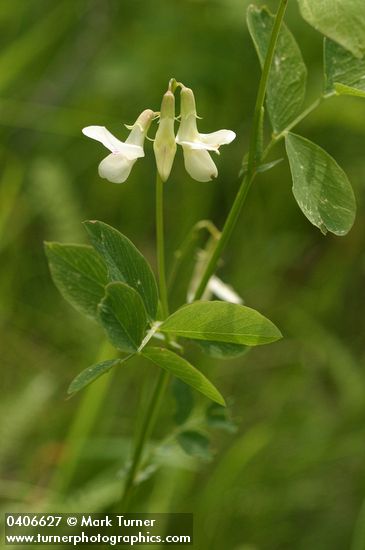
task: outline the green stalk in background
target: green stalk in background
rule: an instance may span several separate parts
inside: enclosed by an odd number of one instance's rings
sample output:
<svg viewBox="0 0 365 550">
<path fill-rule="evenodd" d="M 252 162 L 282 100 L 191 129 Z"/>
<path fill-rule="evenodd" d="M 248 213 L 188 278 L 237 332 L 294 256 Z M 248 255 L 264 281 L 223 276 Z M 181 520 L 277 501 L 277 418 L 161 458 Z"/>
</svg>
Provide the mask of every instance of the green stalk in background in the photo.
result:
<svg viewBox="0 0 365 550">
<path fill-rule="evenodd" d="M 66 493 L 73 479 L 77 469 L 83 449 L 84 445 L 92 430 L 115 371 L 113 371 L 102 377 L 94 384 L 87 388 L 79 405 L 72 423 L 63 445 L 63 451 L 56 471 L 50 483 L 50 489 L 56 493 L 62 494 Z M 110 357 L 111 353 L 116 353 L 110 342 L 104 342 L 99 352 L 98 361 L 102 361 Z"/>
</svg>

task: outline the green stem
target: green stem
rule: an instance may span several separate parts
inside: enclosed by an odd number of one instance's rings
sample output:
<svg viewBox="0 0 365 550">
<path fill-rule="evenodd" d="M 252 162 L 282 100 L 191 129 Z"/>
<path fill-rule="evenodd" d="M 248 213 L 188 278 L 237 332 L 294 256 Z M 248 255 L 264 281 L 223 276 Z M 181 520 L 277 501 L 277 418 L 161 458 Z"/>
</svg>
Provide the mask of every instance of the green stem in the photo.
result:
<svg viewBox="0 0 365 550">
<path fill-rule="evenodd" d="M 154 426 L 161 402 L 162 397 L 169 378 L 169 373 L 161 369 L 156 385 L 144 417 L 141 428 L 138 434 L 130 468 L 127 475 L 121 502 L 121 512 L 127 512 L 129 507 L 134 488 L 135 481 L 142 458 L 145 445 L 148 440 Z M 157 173 L 156 182 L 156 230 L 157 252 L 157 260 L 159 280 L 159 285 L 162 319 L 166 318 L 169 312 L 165 268 L 164 239 L 163 191 L 163 182 Z"/>
<path fill-rule="evenodd" d="M 240 213 L 253 179 L 252 176 L 249 180 L 248 174 L 246 174 L 239 189 L 232 207 L 229 213 L 223 228 L 220 239 L 218 240 L 210 258 L 205 269 L 199 284 L 194 294 L 193 301 L 200 300 L 211 277 L 214 273 L 218 262 L 224 248 L 230 237 L 239 217 Z"/>
<path fill-rule="evenodd" d="M 237 222 L 242 208 L 247 196 L 249 190 L 256 174 L 256 169 L 258 160 L 258 148 L 262 115 L 269 75 L 281 26 L 287 5 L 288 0 L 281 0 L 275 19 L 263 68 L 256 101 L 253 120 L 253 125 L 250 142 L 247 170 L 228 216 L 225 223 L 220 237 L 203 274 L 202 278 L 194 296 L 194 301 L 201 298 L 208 283 L 216 268 L 219 259 L 228 241 Z"/>
<path fill-rule="evenodd" d="M 133 494 L 135 480 L 137 475 L 145 445 L 150 435 L 154 425 L 160 405 L 163 394 L 166 387 L 169 375 L 168 372 L 161 369 L 155 388 L 148 407 L 147 407 L 143 422 L 136 442 L 135 449 L 133 454 L 131 466 L 128 472 L 120 507 L 120 511 L 125 513 L 128 512 L 131 498 Z"/>
<path fill-rule="evenodd" d="M 281 0 L 275 19 L 271 34 L 270 39 L 261 77 L 255 106 L 253 122 L 253 126 L 249 149 L 248 168 L 248 175 L 254 174 L 257 161 L 257 150 L 260 131 L 260 127 L 262 119 L 262 114 L 270 72 L 279 34 L 281 26 L 283 21 L 288 0 Z"/>
</svg>

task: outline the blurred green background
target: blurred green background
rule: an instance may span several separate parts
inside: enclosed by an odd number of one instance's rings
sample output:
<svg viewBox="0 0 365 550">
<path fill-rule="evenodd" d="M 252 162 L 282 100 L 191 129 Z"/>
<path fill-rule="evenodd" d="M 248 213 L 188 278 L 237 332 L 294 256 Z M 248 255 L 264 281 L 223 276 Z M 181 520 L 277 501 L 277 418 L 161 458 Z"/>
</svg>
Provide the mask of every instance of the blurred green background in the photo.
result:
<svg viewBox="0 0 365 550">
<path fill-rule="evenodd" d="M 259 74 L 258 62 L 245 25 L 246 0 L 13 0 L 0 2 L 0 157 L 0 332 L 2 396 L 0 408 L 1 511 L 53 509 L 57 511 L 104 511 L 119 497 L 122 473 L 141 410 L 158 372 L 142 361 L 132 363 L 70 401 L 64 399 L 70 380 L 105 352 L 102 332 L 64 302 L 50 279 L 41 241 L 86 242 L 82 219 L 101 219 L 127 234 L 155 266 L 154 229 L 154 161 L 150 142 L 146 144 L 146 159 L 137 163 L 127 183 L 119 186 L 99 179 L 96 167 L 107 151 L 81 135 L 81 127 L 93 124 L 105 125 L 122 139 L 128 134 L 122 123 L 131 123 L 145 107 L 157 110 L 169 79 L 175 77 L 195 90 L 202 132 L 230 127 L 238 138 L 217 157 L 219 179 L 204 185 L 188 178 L 179 153 L 166 189 L 166 235 L 168 260 L 196 220 L 210 218 L 221 228 L 238 186 L 237 174 L 247 144 Z M 353 230 L 345 238 L 325 237 L 304 218 L 292 196 L 287 161 L 257 179 L 218 273 L 244 297 L 245 303 L 264 313 L 280 327 L 285 339 L 232 361 L 211 360 L 193 348 L 187 353 L 228 398 L 236 432 L 212 430 L 212 460 L 189 457 L 171 440 L 163 440 L 174 427 L 172 416 L 175 404 L 171 391 L 167 394 L 156 430 L 152 465 L 145 470 L 133 503 L 134 512 L 194 512 L 196 548 L 244 550 L 365 550 L 365 497 L 364 248 L 365 101 L 333 98 L 303 122 L 298 130 L 328 150 L 348 173 L 358 199 L 358 216 Z M 322 37 L 301 20 L 295 1 L 289 3 L 287 22 L 296 36 L 309 69 L 308 102 L 319 94 L 322 84 Z M 193 420 L 201 415 L 208 403 L 197 395 Z M 272 158 L 284 156 L 279 144 Z M 277 2 L 266 2 L 274 11 Z"/>
</svg>

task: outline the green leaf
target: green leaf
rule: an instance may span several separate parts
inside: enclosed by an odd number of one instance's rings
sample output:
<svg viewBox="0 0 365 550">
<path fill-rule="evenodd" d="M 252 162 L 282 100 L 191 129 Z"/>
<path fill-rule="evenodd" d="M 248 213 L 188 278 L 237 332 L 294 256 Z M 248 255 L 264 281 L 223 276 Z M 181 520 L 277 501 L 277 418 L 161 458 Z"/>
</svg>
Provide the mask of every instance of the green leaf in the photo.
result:
<svg viewBox="0 0 365 550">
<path fill-rule="evenodd" d="M 92 247 L 83 245 L 65 244 L 53 242 L 49 242 L 45 244 L 45 251 L 47 256 L 52 277 L 55 284 L 62 295 L 76 309 L 88 317 L 98 321 L 97 307 L 104 294 L 104 288 L 108 281 L 106 268 L 102 260 Z"/>
<path fill-rule="evenodd" d="M 237 425 L 230 419 L 228 409 L 219 405 L 213 402 L 206 411 L 206 419 L 209 427 L 226 431 L 230 433 L 235 433 L 238 429 Z"/>
<path fill-rule="evenodd" d="M 210 357 L 218 359 L 230 359 L 235 358 L 241 356 L 245 354 L 249 351 L 249 347 L 244 345 L 213 341 L 205 340 L 199 340 L 198 344 L 204 353 Z"/>
<path fill-rule="evenodd" d="M 325 93 L 332 93 L 334 92 L 340 95 L 351 95 L 365 97 L 365 58 L 359 59 L 350 52 L 331 40 L 325 38 L 324 43 L 324 60 L 326 83 Z"/>
<path fill-rule="evenodd" d="M 283 23 L 279 36 L 267 85 L 267 108 L 274 131 L 278 133 L 288 126 L 296 116 L 304 100 L 306 89 L 307 70 L 300 50 L 292 34 Z M 262 67 L 266 56 L 274 20 L 274 16 L 265 8 L 259 8 L 255 6 L 249 6 L 247 13 L 247 20 L 248 28 L 256 49 Z"/>
<path fill-rule="evenodd" d="M 255 310 L 241 305 L 220 301 L 198 301 L 191 304 L 185 305 L 174 313 L 159 327 L 160 331 L 192 339 L 231 343 L 252 346 L 274 342 L 282 337 L 281 333 L 272 322 Z"/>
<path fill-rule="evenodd" d="M 100 319 L 111 343 L 119 349 L 126 352 L 133 353 L 137 351 L 144 337 L 147 324 L 147 318 L 145 309 L 141 297 L 134 289 L 123 283 L 117 282 L 106 285 L 106 294 L 98 308 Z"/>
<path fill-rule="evenodd" d="M 193 409 L 194 403 L 194 399 L 191 387 L 186 384 L 177 378 L 174 378 L 172 384 L 172 389 L 173 393 L 176 403 L 176 408 L 174 416 L 175 422 L 179 425 L 185 422 L 190 415 Z"/>
<path fill-rule="evenodd" d="M 143 350 L 142 355 L 150 360 L 157 365 L 166 370 L 184 382 L 210 399 L 222 405 L 226 405 L 224 399 L 220 393 L 208 379 L 198 370 L 183 358 L 169 350 L 164 348 L 150 347 Z"/>
<path fill-rule="evenodd" d="M 84 370 L 76 376 L 70 385 L 67 392 L 69 395 L 73 395 L 94 381 L 101 376 L 106 373 L 114 367 L 122 363 L 124 361 L 121 359 L 113 359 L 109 360 L 106 360 L 93 365 Z"/>
<path fill-rule="evenodd" d="M 155 278 L 150 266 L 144 257 L 129 239 L 112 227 L 100 221 L 86 221 L 84 224 L 94 247 L 100 254 L 106 263 L 110 280 L 123 282 L 133 288 L 140 294 L 148 314 L 151 320 L 155 320 L 156 316 L 158 301 L 158 292 Z"/>
<path fill-rule="evenodd" d="M 210 450 L 210 440 L 204 435 L 196 431 L 188 430 L 178 434 L 177 439 L 178 442 L 182 448 L 187 454 L 200 458 L 204 460 L 209 460 L 212 458 L 212 454 Z"/>
<path fill-rule="evenodd" d="M 352 188 L 345 173 L 331 156 L 319 146 L 300 136 L 293 134 L 289 134 L 286 138 L 286 148 L 289 160 L 293 181 L 293 193 L 298 204 L 304 214 L 312 224 L 319 228 L 324 234 L 328 231 L 340 236 L 348 233 L 354 222 L 356 211 L 356 203 Z"/>
<path fill-rule="evenodd" d="M 299 5 L 302 17 L 311 25 L 320 32 L 338 43 L 351 52 L 357 57 L 362 57 L 365 52 L 365 5 L 364 0 L 298 0 Z"/>
</svg>

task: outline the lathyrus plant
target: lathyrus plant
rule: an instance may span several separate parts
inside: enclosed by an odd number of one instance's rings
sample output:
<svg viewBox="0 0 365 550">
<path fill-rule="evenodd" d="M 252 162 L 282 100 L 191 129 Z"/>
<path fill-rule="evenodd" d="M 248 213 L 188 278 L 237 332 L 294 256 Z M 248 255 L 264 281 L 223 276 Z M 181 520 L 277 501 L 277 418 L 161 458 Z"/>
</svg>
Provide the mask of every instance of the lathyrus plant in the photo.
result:
<svg viewBox="0 0 365 550">
<path fill-rule="evenodd" d="M 248 28 L 263 68 L 255 105 L 249 151 L 244 157 L 237 194 L 221 233 L 209 222 L 204 225 L 213 232 L 214 236 L 187 292 L 187 303 L 174 312 L 169 310 L 164 251 L 163 190 L 171 175 L 177 146 L 182 146 L 186 171 L 195 181 L 208 182 L 219 175 L 212 155 L 235 138 L 234 131 L 221 130 L 208 134 L 199 133 L 197 126 L 197 113 L 193 90 L 171 78 L 159 112 L 147 108 L 140 114 L 123 143 L 104 127 L 92 126 L 82 129 L 85 135 L 102 143 L 110 152 L 99 164 L 99 176 L 117 184 L 126 181 L 136 161 L 144 156 L 144 141 L 153 124 L 158 124 L 153 144 L 156 163 L 156 220 L 158 284 L 150 265 L 129 239 L 114 228 L 100 221 L 83 222 L 92 246 L 55 243 L 46 243 L 46 251 L 53 280 L 63 296 L 79 311 L 99 324 L 119 355 L 89 367 L 73 380 L 68 391 L 72 396 L 110 370 L 122 367 L 138 355 L 160 368 L 160 374 L 146 409 L 124 484 L 122 506 L 127 509 L 147 441 L 153 427 L 169 377 L 175 377 L 222 408 L 226 401 L 214 384 L 184 358 L 183 341 L 200 343 L 204 351 L 228 358 L 245 353 L 249 348 L 274 342 L 283 337 L 278 328 L 258 311 L 243 305 L 235 292 L 214 275 L 218 262 L 235 226 L 250 188 L 257 175 L 274 167 L 279 160 L 267 162 L 268 155 L 279 141 L 284 140 L 292 176 L 294 196 L 305 217 L 324 234 L 345 235 L 353 225 L 355 216 L 355 198 L 347 176 L 333 158 L 318 145 L 292 132 L 295 126 L 327 99 L 337 95 L 365 96 L 365 40 L 363 28 L 364 11 L 356 1 L 335 0 L 342 10 L 343 24 L 339 26 L 330 3 L 313 0 L 299 0 L 302 15 L 324 34 L 324 82 L 322 95 L 304 111 L 300 111 L 305 95 L 307 70 L 295 38 L 283 22 L 287 0 L 281 0 L 275 17 L 265 8 L 250 6 L 247 13 Z M 267 114 L 273 131 L 270 143 L 264 144 L 264 126 Z M 175 96 L 180 93 L 180 116 L 175 116 Z M 175 121 L 179 119 L 179 127 L 175 137 Z M 221 300 L 209 300 L 213 293 Z"/>
</svg>

